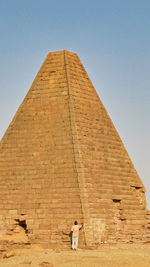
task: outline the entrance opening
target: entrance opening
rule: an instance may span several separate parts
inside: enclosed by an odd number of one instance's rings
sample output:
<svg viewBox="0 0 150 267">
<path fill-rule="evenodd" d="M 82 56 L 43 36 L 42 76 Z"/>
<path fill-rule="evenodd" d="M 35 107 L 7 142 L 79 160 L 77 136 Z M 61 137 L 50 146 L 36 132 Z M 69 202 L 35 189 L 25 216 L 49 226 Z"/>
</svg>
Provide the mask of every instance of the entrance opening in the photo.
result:
<svg viewBox="0 0 150 267">
<path fill-rule="evenodd" d="M 122 201 L 119 199 L 113 199 L 113 202 L 116 203 L 120 203 Z"/>
<path fill-rule="evenodd" d="M 21 220 L 17 219 L 15 220 L 18 224 L 18 225 L 22 227 L 25 231 L 25 233 L 28 233 L 27 224 L 26 225 L 26 220 Z"/>
</svg>

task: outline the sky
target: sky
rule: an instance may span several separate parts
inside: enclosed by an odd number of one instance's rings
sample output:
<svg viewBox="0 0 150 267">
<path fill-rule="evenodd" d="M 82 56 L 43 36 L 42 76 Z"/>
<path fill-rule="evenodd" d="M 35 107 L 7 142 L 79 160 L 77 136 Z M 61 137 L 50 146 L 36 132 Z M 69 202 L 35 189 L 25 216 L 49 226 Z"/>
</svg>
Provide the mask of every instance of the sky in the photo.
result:
<svg viewBox="0 0 150 267">
<path fill-rule="evenodd" d="M 146 196 L 149 209 L 150 209 L 150 169 L 149 165 L 150 153 L 150 14 L 150 0 L 94 0 L 90 1 L 86 0 L 28 0 L 24 1 L 16 0 L 0 0 L 0 139 L 1 139 L 30 87 L 38 71 L 48 52 L 67 49 L 78 54 L 93 83 L 115 126 L 147 191 Z"/>
</svg>

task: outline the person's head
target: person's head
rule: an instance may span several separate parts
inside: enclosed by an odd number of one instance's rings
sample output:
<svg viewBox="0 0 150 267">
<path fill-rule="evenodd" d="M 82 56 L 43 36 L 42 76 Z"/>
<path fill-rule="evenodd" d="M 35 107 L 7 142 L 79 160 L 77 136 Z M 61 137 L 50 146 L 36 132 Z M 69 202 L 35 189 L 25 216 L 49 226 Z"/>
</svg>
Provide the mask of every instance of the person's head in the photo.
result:
<svg viewBox="0 0 150 267">
<path fill-rule="evenodd" d="M 78 222 L 76 221 L 75 220 L 74 225 L 78 225 Z"/>
</svg>

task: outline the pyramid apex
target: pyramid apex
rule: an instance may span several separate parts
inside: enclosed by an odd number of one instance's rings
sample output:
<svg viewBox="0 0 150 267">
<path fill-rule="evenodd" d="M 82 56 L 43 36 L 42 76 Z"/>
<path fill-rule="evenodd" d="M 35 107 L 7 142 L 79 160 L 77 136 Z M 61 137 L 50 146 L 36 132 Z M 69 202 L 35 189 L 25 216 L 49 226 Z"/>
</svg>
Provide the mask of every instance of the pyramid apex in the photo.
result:
<svg viewBox="0 0 150 267">
<path fill-rule="evenodd" d="M 66 53 L 71 54 L 75 54 L 76 56 L 77 53 L 64 49 L 65 50 L 61 50 L 49 52 L 48 51 L 48 55 L 52 54 L 51 55 L 53 54 L 54 55 L 57 54 L 55 55 L 61 54 L 65 54 Z"/>
</svg>

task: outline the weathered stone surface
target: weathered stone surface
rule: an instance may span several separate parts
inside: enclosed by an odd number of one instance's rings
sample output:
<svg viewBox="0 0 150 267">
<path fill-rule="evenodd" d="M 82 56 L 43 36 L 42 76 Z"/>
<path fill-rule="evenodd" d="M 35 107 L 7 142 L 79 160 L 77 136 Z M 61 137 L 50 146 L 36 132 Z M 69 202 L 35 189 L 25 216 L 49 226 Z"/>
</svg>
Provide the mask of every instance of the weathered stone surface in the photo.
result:
<svg viewBox="0 0 150 267">
<path fill-rule="evenodd" d="M 0 143 L 0 235 L 11 233 L 19 233 L 21 226 L 32 243 L 51 244 L 60 244 L 70 246 L 70 228 L 75 219 L 84 224 L 80 237 L 80 246 L 93 246 L 105 242 L 130 241 L 145 240 L 149 235 L 149 216 L 146 209 L 145 190 L 143 185 L 116 130 L 111 120 L 99 98 L 84 68 L 77 55 L 67 51 L 49 53 L 37 75 L 29 91 Z"/>
<path fill-rule="evenodd" d="M 53 267 L 53 264 L 49 262 L 43 262 L 39 264 L 39 266 L 44 267 Z"/>
<path fill-rule="evenodd" d="M 11 251 L 7 252 L 3 254 L 3 258 L 9 258 L 15 256 L 15 252 L 14 251 Z"/>
</svg>

